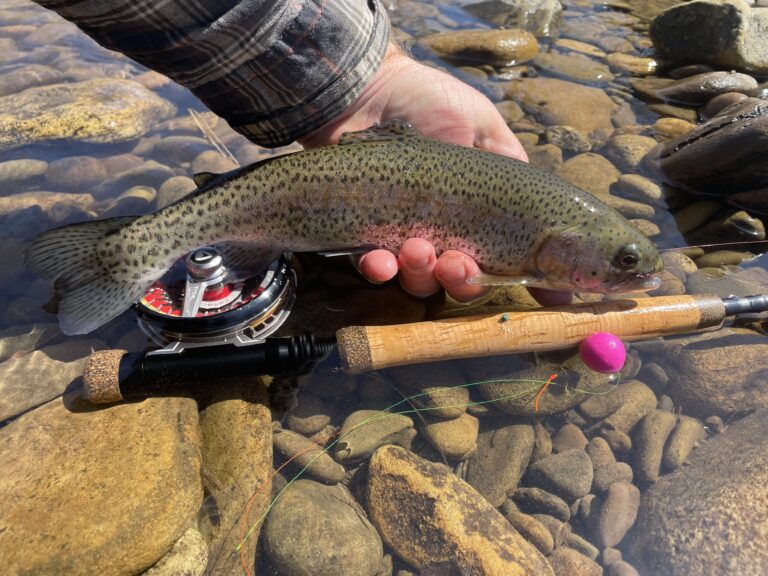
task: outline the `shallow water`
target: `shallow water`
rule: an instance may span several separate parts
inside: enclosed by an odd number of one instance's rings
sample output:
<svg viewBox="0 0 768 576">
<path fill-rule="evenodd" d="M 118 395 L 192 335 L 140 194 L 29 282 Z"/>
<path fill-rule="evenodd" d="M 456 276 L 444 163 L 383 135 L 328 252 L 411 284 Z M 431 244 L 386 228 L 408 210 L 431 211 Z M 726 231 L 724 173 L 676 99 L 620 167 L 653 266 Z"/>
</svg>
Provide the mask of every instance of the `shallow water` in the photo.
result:
<svg viewBox="0 0 768 576">
<path fill-rule="evenodd" d="M 493 547 L 513 546 L 499 535 L 499 516 L 483 507 L 501 508 L 513 523 L 515 505 L 525 513 L 546 512 L 555 547 L 592 555 L 603 568 L 619 555 L 640 570 L 667 549 L 644 547 L 635 531 L 612 537 L 633 514 L 634 497 L 675 474 L 673 487 L 694 486 L 694 499 L 707 500 L 710 476 L 726 479 L 716 489 L 741 490 L 727 481 L 748 467 L 740 457 L 753 442 L 744 415 L 768 408 L 768 377 L 765 373 L 764 315 L 743 318 L 736 328 L 692 338 L 631 344 L 627 366 L 619 377 L 598 376 L 575 362 L 572 352 L 438 363 L 423 369 L 393 369 L 356 377 L 339 374 L 333 358 L 304 380 L 294 400 L 290 383 L 273 383 L 273 415 L 253 408 L 266 398 L 248 381 L 229 394 L 196 393 L 197 405 L 187 399 L 127 404 L 121 411 L 95 410 L 79 399 L 79 373 L 91 349 L 118 348 L 138 352 L 151 346 L 130 312 L 88 336 L 72 338 L 59 334 L 50 306 L 51 288 L 24 269 L 21 252 L 36 234 L 53 227 L 86 219 L 150 212 L 188 191 L 193 172 L 226 170 L 283 152 L 259 149 L 212 116 L 188 91 L 97 45 L 51 13 L 25 0 L 10 0 L 0 10 L 0 95 L 24 102 L 22 95 L 54 83 L 76 85 L 97 79 L 131 79 L 129 92 L 152 104 L 115 119 L 128 134 L 117 142 L 101 135 L 98 117 L 87 122 L 96 135 L 68 132 L 67 115 L 93 103 L 75 105 L 42 123 L 62 135 L 22 146 L 0 145 L 0 244 L 6 262 L 0 280 L 0 472 L 0 510 L 0 554 L 10 566 L 29 566 L 39 573 L 102 573 L 105 562 L 118 574 L 137 573 L 154 564 L 183 533 L 194 542 L 175 554 L 189 561 L 191 573 L 207 572 L 230 574 L 239 563 L 231 549 L 266 512 L 266 489 L 256 494 L 254 508 L 240 528 L 240 516 L 267 477 L 271 454 L 271 420 L 326 445 L 339 463 L 349 492 L 297 494 L 283 507 L 275 505 L 257 550 L 256 574 L 303 573 L 342 574 L 369 561 L 353 558 L 352 548 L 383 559 L 378 574 L 486 574 Z M 608 52 L 654 57 L 647 33 L 649 19 L 673 2 L 567 1 L 560 31 L 540 41 L 542 58 L 508 66 L 440 59 L 422 40 L 431 33 L 496 27 L 462 9 L 470 1 L 392 2 L 387 5 L 394 25 L 413 55 L 470 83 L 496 102 L 536 164 L 604 196 L 619 175 L 648 174 L 644 166 L 629 166 L 607 138 L 627 134 L 663 140 L 659 108 L 639 97 L 629 84 L 632 74 L 612 66 L 609 80 L 602 76 Z M 406 296 L 395 284 L 378 288 L 362 283 L 344 259 L 301 258 L 299 299 L 285 331 L 331 332 L 343 326 L 385 324 L 532 308 L 535 303 L 521 290 L 497 290 L 472 306 L 459 306 L 439 296 L 421 301 Z M 742 217 L 739 225 L 716 225 L 732 210 L 720 200 L 671 190 L 657 202 L 621 204 L 626 216 L 638 219 L 661 249 L 744 240 L 733 229 L 762 228 L 760 213 Z M 608 108 L 608 132 L 592 139 L 588 155 L 548 131 L 553 115 L 529 101 L 510 106 L 509 92 L 519 79 L 557 78 L 602 91 L 593 101 Z M 766 293 L 768 270 L 761 243 L 728 245 L 736 253 L 711 262 L 670 257 L 660 295 L 715 293 L 720 296 Z M 343 450 L 375 443 L 404 445 L 420 458 L 446 464 L 485 496 L 482 505 L 463 494 L 457 515 L 446 521 L 422 503 L 420 490 L 448 490 L 441 474 L 423 466 L 405 485 L 384 482 L 408 467 L 397 456 L 383 473 L 365 457 L 344 456 Z M 623 466 L 612 465 L 622 489 L 564 487 L 535 467 L 552 452 L 582 451 L 587 438 L 605 438 L 590 444 L 592 461 L 564 464 L 564 476 L 608 474 L 593 452 L 609 445 Z M 671 438 L 688 425 L 701 446 L 734 429 L 729 441 L 738 454 L 710 469 L 696 461 L 694 476 L 673 462 Z M 761 529 L 736 505 L 737 528 L 713 524 L 703 529 L 735 546 L 732 566 L 741 566 L 739 542 Z M 361 409 L 403 413 L 411 420 L 388 417 L 378 432 L 374 415 L 359 429 L 373 432 L 335 442 L 348 415 Z M 323 473 L 288 465 L 272 482 L 275 496 L 293 477 L 322 478 L 340 472 L 329 463 Z M 559 493 L 556 504 L 531 504 L 517 486 Z M 472 525 L 473 544 L 430 521 Z M 695 108 L 677 107 L 662 112 L 696 121 Z M 15 540 L 25 533 L 35 534 L 35 544 L 20 552 Z M 682 506 L 669 514 L 672 522 L 699 514 Z M 73 156 L 84 157 L 74 170 L 55 162 Z M 277 406 L 278 398 L 298 406 L 286 415 Z M 623 393 L 617 405 L 607 408 L 599 403 Z M 0 110 L 0 127 L 9 121 L 7 111 Z M 278 449 L 275 468 L 288 458 Z M 86 544 L 70 535 L 87 531 Z M 199 431 L 195 411 L 205 408 Z M 540 548 L 542 541 L 516 527 Z M 124 88 L 108 86 L 112 98 Z M 2 172 L 7 161 L 23 161 Z M 544 386 L 553 371 L 560 377 Z"/>
</svg>

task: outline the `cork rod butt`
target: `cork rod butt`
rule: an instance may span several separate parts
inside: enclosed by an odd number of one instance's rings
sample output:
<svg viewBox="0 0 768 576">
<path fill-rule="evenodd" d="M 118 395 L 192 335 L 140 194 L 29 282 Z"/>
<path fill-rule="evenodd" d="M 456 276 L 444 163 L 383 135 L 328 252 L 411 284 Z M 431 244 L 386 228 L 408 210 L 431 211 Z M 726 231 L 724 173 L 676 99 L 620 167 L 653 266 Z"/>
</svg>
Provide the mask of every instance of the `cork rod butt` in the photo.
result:
<svg viewBox="0 0 768 576">
<path fill-rule="evenodd" d="M 124 399 L 120 389 L 119 374 L 121 359 L 127 352 L 123 350 L 104 350 L 92 353 L 88 359 L 84 370 L 83 379 L 85 387 L 85 396 L 88 401 L 95 404 L 102 404 L 118 402 Z"/>
<path fill-rule="evenodd" d="M 368 335 L 366 328 L 361 326 L 352 326 L 337 331 L 336 336 L 339 354 L 344 371 L 353 375 L 369 371 L 374 369 Z"/>
</svg>

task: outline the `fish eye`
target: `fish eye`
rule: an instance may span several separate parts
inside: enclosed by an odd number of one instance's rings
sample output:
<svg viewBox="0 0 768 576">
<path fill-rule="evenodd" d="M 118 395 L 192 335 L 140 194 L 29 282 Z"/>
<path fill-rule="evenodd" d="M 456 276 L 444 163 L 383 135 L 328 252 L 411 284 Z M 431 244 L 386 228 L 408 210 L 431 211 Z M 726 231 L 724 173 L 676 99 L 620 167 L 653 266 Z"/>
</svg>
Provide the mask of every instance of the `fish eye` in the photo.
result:
<svg viewBox="0 0 768 576">
<path fill-rule="evenodd" d="M 632 245 L 626 246 L 621 249 L 615 259 L 615 263 L 619 268 L 626 269 L 631 269 L 639 263 L 640 257 L 636 245 Z"/>
</svg>

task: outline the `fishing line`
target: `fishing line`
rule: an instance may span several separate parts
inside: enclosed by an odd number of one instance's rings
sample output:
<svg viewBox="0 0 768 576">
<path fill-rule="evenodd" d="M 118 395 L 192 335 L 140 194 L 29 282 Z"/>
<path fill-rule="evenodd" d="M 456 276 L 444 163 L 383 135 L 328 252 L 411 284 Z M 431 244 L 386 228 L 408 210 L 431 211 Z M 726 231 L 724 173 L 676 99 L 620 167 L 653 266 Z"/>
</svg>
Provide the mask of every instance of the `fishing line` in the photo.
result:
<svg viewBox="0 0 768 576">
<path fill-rule="evenodd" d="M 550 385 L 561 386 L 564 390 L 576 392 L 587 395 L 604 395 L 610 393 L 620 381 L 620 373 L 615 382 L 610 382 L 610 388 L 604 391 L 584 390 L 569 388 L 567 384 L 561 384 L 555 381 L 557 374 L 553 374 L 546 380 L 518 379 L 501 378 L 478 381 L 447 387 L 446 391 L 462 388 L 467 388 L 485 384 L 506 384 L 525 383 L 536 384 L 521 391 L 498 398 L 482 400 L 451 405 L 416 408 L 395 412 L 390 411 L 405 403 L 430 394 L 425 392 L 406 397 L 382 410 L 382 414 L 375 415 L 359 423 L 334 440 L 324 448 L 320 445 L 310 447 L 295 454 L 280 465 L 269 478 L 248 500 L 241 522 L 241 541 L 234 549 L 239 552 L 242 564 L 247 576 L 251 576 L 244 554 L 245 549 L 244 545 L 256 529 L 265 519 L 284 492 L 305 473 L 308 468 L 321 456 L 328 453 L 339 442 L 356 430 L 373 422 L 401 415 L 453 408 L 466 408 L 519 398 L 539 388 L 536 398 L 536 404 L 539 398 Z M 316 450 L 320 451 L 302 469 L 298 471 L 274 497 L 262 515 L 246 530 L 248 515 L 261 491 L 286 467 L 298 457 Z M 339 435 L 340 431 L 331 436 Z"/>
</svg>

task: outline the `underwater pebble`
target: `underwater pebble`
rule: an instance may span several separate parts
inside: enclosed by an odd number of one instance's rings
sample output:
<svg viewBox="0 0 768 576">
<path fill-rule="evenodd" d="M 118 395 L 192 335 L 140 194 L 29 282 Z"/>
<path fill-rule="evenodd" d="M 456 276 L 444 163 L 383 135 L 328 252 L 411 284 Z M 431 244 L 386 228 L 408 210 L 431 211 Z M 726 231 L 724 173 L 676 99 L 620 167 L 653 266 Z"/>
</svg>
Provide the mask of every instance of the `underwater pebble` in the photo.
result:
<svg viewBox="0 0 768 576">
<path fill-rule="evenodd" d="M 590 56 L 598 58 L 604 58 L 607 54 L 602 50 L 593 45 L 588 43 L 566 38 L 560 38 L 555 42 L 555 46 L 559 48 L 581 53 Z"/>
<path fill-rule="evenodd" d="M 197 189 L 197 186 L 192 178 L 185 176 L 173 176 L 165 181 L 159 188 L 157 196 L 157 208 L 163 208 L 179 200 L 193 191 Z"/>
<path fill-rule="evenodd" d="M 538 513 L 530 515 L 545 527 L 549 531 L 551 536 L 552 536 L 555 548 L 560 547 L 565 541 L 567 537 L 571 532 L 571 526 L 566 522 L 561 521 L 551 515 Z"/>
<path fill-rule="evenodd" d="M 653 128 L 654 134 L 663 139 L 669 139 L 681 137 L 687 134 L 696 128 L 696 124 L 677 118 L 660 118 L 654 123 Z"/>
<path fill-rule="evenodd" d="M 551 455 L 553 449 L 550 435 L 546 428 L 540 423 L 536 423 L 534 426 L 534 446 L 530 461 L 535 462 Z"/>
<path fill-rule="evenodd" d="M 642 58 L 619 52 L 615 52 L 607 55 L 605 59 L 607 63 L 612 69 L 632 74 L 638 76 L 643 76 L 655 74 L 657 67 L 657 63 L 655 59 L 649 58 Z"/>
<path fill-rule="evenodd" d="M 557 174 L 576 187 L 591 193 L 602 199 L 607 196 L 611 185 L 620 178 L 621 173 L 608 159 L 601 155 L 593 153 L 584 153 L 575 156 L 564 162 Z"/>
<path fill-rule="evenodd" d="M 539 46 L 535 36 L 523 30 L 508 29 L 510 30 L 464 30 L 453 32 L 439 33 L 425 37 L 422 41 L 431 49 L 441 56 L 470 61 L 476 61 L 492 65 L 508 65 L 527 61 L 533 58 L 539 51 Z"/>
<path fill-rule="evenodd" d="M 278 429 L 273 432 L 273 444 L 276 450 L 287 460 L 291 459 L 293 466 L 320 480 L 331 483 L 341 482 L 345 475 L 345 468 L 334 461 L 328 453 L 324 452 L 323 447 L 316 444 L 304 436 L 290 430 Z"/>
<path fill-rule="evenodd" d="M 525 115 L 519 104 L 510 100 L 503 100 L 505 101 L 494 103 L 495 106 L 507 123 L 516 122 L 522 119 Z"/>
<path fill-rule="evenodd" d="M 658 206 L 663 204 L 663 194 L 661 188 L 655 183 L 647 178 L 637 174 L 623 174 L 609 188 L 610 193 L 627 199 L 639 202 Z"/>
<path fill-rule="evenodd" d="M 732 105 L 747 99 L 747 95 L 740 92 L 727 92 L 729 93 L 720 94 L 710 99 L 699 111 L 700 116 L 703 121 L 708 120 L 718 114 L 726 108 Z"/>
<path fill-rule="evenodd" d="M 94 196 L 98 199 L 105 199 L 121 193 L 133 186 L 148 186 L 156 189 L 170 178 L 176 176 L 175 172 L 169 167 L 151 160 L 138 167 L 127 170 L 109 179 L 102 182 L 91 190 Z"/>
<path fill-rule="evenodd" d="M 552 535 L 546 527 L 534 517 L 512 509 L 508 509 L 506 502 L 502 507 L 501 511 L 504 516 L 517 531 L 529 542 L 535 546 L 543 554 L 547 556 L 551 553 L 554 547 L 554 541 Z"/>
<path fill-rule="evenodd" d="M 632 484 L 625 482 L 613 483 L 601 498 L 598 506 L 592 508 L 594 519 L 593 530 L 599 546 L 604 547 L 609 547 L 618 545 L 635 522 L 640 504 L 640 490 Z"/>
<path fill-rule="evenodd" d="M 300 394 L 297 405 L 290 411 L 286 414 L 286 424 L 289 429 L 303 435 L 310 436 L 318 432 L 330 423 L 337 410 L 334 404 L 316 396 L 309 394 Z"/>
<path fill-rule="evenodd" d="M 636 569 L 630 564 L 620 559 L 619 561 L 607 564 L 604 564 L 604 569 L 603 576 L 640 576 Z"/>
<path fill-rule="evenodd" d="M 577 129 L 570 126 L 559 125 L 547 127 L 545 133 L 545 137 L 548 143 L 553 144 L 561 149 L 579 153 L 591 151 L 592 143 L 580 133 Z"/>
<path fill-rule="evenodd" d="M 684 281 L 691 274 L 695 273 L 698 269 L 698 267 L 694 261 L 683 253 L 674 251 L 666 251 L 661 254 L 662 261 L 664 265 L 664 269 L 676 275 L 679 279 Z"/>
<path fill-rule="evenodd" d="M 607 143 L 603 151 L 609 160 L 623 173 L 633 172 L 636 170 L 647 153 L 657 145 L 657 140 L 646 136 L 626 134 L 612 137 Z"/>
<path fill-rule="evenodd" d="M 68 190 L 83 192 L 105 180 L 108 175 L 107 169 L 101 161 L 96 158 L 88 156 L 74 156 L 57 160 L 49 164 L 45 177 L 51 186 Z"/>
<path fill-rule="evenodd" d="M 641 482 L 655 482 L 659 478 L 663 449 L 669 435 L 675 426 L 677 419 L 675 415 L 661 410 L 654 410 L 645 416 L 639 423 L 635 432 L 634 473 L 637 480 Z"/>
<path fill-rule="evenodd" d="M 619 482 L 632 482 L 634 476 L 632 468 L 629 464 L 622 462 L 615 462 L 595 469 L 594 474 L 592 488 L 593 492 L 600 493 L 605 491 L 613 484 Z"/>
<path fill-rule="evenodd" d="M 197 155 L 191 164 L 191 170 L 193 174 L 203 173 L 207 172 L 217 174 L 224 173 L 238 168 L 240 165 L 215 150 L 206 150 Z"/>
<path fill-rule="evenodd" d="M 545 558 L 534 545 L 525 540 L 490 503 L 444 465 L 429 462 L 399 447 L 386 446 L 376 451 L 370 461 L 366 497 L 371 520 L 387 543 L 399 557 L 415 568 L 424 569 L 431 565 L 452 562 L 458 570 L 478 570 L 482 573 L 514 574 L 519 573 L 552 576 L 552 572 Z M 470 523 L 465 522 L 468 517 L 474 520 Z M 425 540 L 424 534 L 430 534 L 430 538 Z"/>
<path fill-rule="evenodd" d="M 213 147 L 205 138 L 194 136 L 181 135 L 179 136 L 169 136 L 162 138 L 154 144 L 149 152 L 156 160 L 165 164 L 180 164 L 184 162 L 191 162 L 200 154 L 205 151 L 212 151 Z"/>
<path fill-rule="evenodd" d="M 524 487 L 520 487 L 512 494 L 511 499 L 517 506 L 520 511 L 529 514 L 547 514 L 552 516 L 563 522 L 569 522 L 571 514 L 569 506 L 564 500 L 557 496 L 540 488 L 532 487 L 528 488 Z"/>
<path fill-rule="evenodd" d="M 703 441 L 706 437 L 706 432 L 703 425 L 698 419 L 684 415 L 679 415 L 677 421 L 676 425 L 669 437 L 663 451 L 662 466 L 665 471 L 672 471 L 678 468 L 684 464 L 691 452 L 698 442 Z"/>
<path fill-rule="evenodd" d="M 107 218 L 121 216 L 127 216 L 149 212 L 153 206 L 158 192 L 154 188 L 147 186 L 132 186 L 108 204 L 99 214 L 100 217 Z"/>
<path fill-rule="evenodd" d="M 371 454 L 378 448 L 387 444 L 397 444 L 409 447 L 416 433 L 413 427 L 413 421 L 406 416 L 373 410 L 359 410 L 349 415 L 345 420 L 342 426 L 338 441 L 334 449 L 334 458 L 340 462 L 351 462 L 365 457 Z"/>
<path fill-rule="evenodd" d="M 562 164 L 563 160 L 562 150 L 553 144 L 544 144 L 546 145 L 530 147 L 526 149 L 530 164 L 538 169 L 550 172 L 556 172 Z"/>
<path fill-rule="evenodd" d="M 594 561 L 573 549 L 567 548 L 556 548 L 550 556 L 549 560 L 556 576 L 602 576 L 602 568 Z"/>
<path fill-rule="evenodd" d="M 648 220 L 642 219 L 630 219 L 631 223 L 642 232 L 645 236 L 649 237 L 653 237 L 661 235 L 661 230 L 658 225 Z"/>
<path fill-rule="evenodd" d="M 649 110 L 663 117 L 675 118 L 678 119 L 695 124 L 698 120 L 698 115 L 695 109 L 672 105 L 670 104 L 653 103 L 648 105 Z"/>
<path fill-rule="evenodd" d="M 555 453 L 563 452 L 567 450 L 578 449 L 584 449 L 589 441 L 579 427 L 572 424 L 564 424 L 558 431 L 552 440 L 552 446 Z"/>
<path fill-rule="evenodd" d="M 465 459 L 477 450 L 477 441 L 479 425 L 478 419 L 470 414 L 464 413 L 457 418 L 448 420 L 435 420 L 423 427 L 423 434 L 427 441 L 448 458 L 461 460 Z"/>
<path fill-rule="evenodd" d="M 274 505 L 264 524 L 263 531 L 263 549 L 278 572 L 287 576 L 298 576 L 310 574 L 314 576 L 376 576 L 380 574 L 383 558 L 383 545 L 379 535 L 360 506 L 346 488 L 339 484 L 328 486 L 304 479 L 300 479 L 288 486 Z"/>
<path fill-rule="evenodd" d="M 508 495 L 514 491 L 531 457 L 534 441 L 534 432 L 532 426 L 512 424 L 481 430 L 477 440 L 477 451 L 468 461 L 466 481 L 488 500 L 494 506 L 500 506 Z"/>
<path fill-rule="evenodd" d="M 46 173 L 48 167 L 48 163 L 41 160 L 27 159 L 19 159 L 0 162 L 0 195 L 16 193 L 19 186 L 26 186 L 29 181 L 38 178 Z"/>
<path fill-rule="evenodd" d="M 425 409 L 425 415 L 441 418 L 457 418 L 465 412 L 470 399 L 468 387 L 463 386 L 467 381 L 465 377 L 454 364 L 444 362 L 400 367 L 393 369 L 390 373 L 406 393 L 412 396 L 412 401 L 417 407 Z"/>
<path fill-rule="evenodd" d="M 756 255 L 750 252 L 729 250 L 717 250 L 708 253 L 695 259 L 696 265 L 700 268 L 717 267 L 740 264 L 745 261 L 754 258 Z"/>
<path fill-rule="evenodd" d="M 616 462 L 616 459 L 607 442 L 602 437 L 595 437 L 590 439 L 585 448 L 585 450 L 591 460 L 595 470 L 612 464 Z"/>
<path fill-rule="evenodd" d="M 611 429 L 627 433 L 649 412 L 656 408 L 656 396 L 648 386 L 636 380 L 632 380 L 623 385 L 617 386 L 613 393 L 618 396 L 621 402 L 620 406 L 602 421 L 599 425 L 600 430 Z"/>
<path fill-rule="evenodd" d="M 208 558 L 208 546 L 199 530 L 193 526 L 189 528 L 173 546 L 157 563 L 142 574 L 142 576 L 202 576 L 207 568 Z"/>
<path fill-rule="evenodd" d="M 601 85 L 611 82 L 614 78 L 608 67 L 587 56 L 573 52 L 563 54 L 555 51 L 539 53 L 533 60 L 534 66 L 551 74 L 569 80 L 588 85 Z"/>
<path fill-rule="evenodd" d="M 755 79 L 748 75 L 735 72 L 710 72 L 696 75 L 678 80 L 658 90 L 655 95 L 660 99 L 677 103 L 701 105 L 717 95 L 734 92 L 749 92 L 757 88 L 757 83 Z"/>
<path fill-rule="evenodd" d="M 141 157 L 128 153 L 105 157 L 100 159 L 107 171 L 109 176 L 113 177 L 120 173 L 124 172 L 131 169 L 136 168 L 144 164 L 144 160 Z"/>
<path fill-rule="evenodd" d="M 568 501 L 572 501 L 589 493 L 593 478 L 593 470 L 590 458 L 583 450 L 569 450 L 538 461 L 532 464 L 526 472 L 524 481 L 528 485 L 536 485 L 561 497 Z"/>
<path fill-rule="evenodd" d="M 572 532 L 566 536 L 563 546 L 577 551 L 592 560 L 596 560 L 599 554 L 599 550 L 592 544 L 589 541 L 575 533 Z"/>
</svg>

